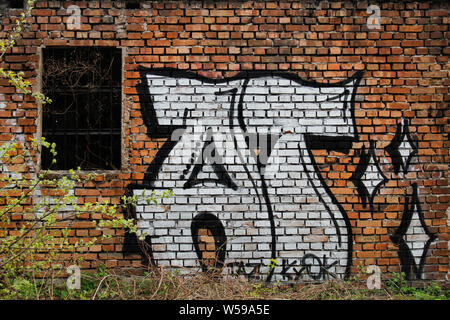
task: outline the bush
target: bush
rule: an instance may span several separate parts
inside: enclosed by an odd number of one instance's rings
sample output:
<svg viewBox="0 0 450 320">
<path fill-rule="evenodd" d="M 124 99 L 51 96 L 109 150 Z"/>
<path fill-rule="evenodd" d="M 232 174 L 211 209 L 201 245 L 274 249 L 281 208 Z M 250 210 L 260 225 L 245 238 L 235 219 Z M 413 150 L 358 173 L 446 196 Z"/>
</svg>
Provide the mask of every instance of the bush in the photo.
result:
<svg viewBox="0 0 450 320">
<path fill-rule="evenodd" d="M 25 145 L 18 143 L 7 143 L 0 146 L 0 156 L 2 167 L 0 178 L 0 281 L 6 281 L 10 278 L 21 276 L 42 276 L 49 272 L 63 272 L 62 260 L 72 263 L 79 262 L 81 255 L 93 245 L 111 237 L 110 228 L 122 228 L 131 233 L 137 233 L 137 227 L 132 219 L 125 219 L 120 212 L 123 207 L 136 204 L 137 197 L 122 196 L 122 203 L 118 205 L 106 202 L 100 203 L 85 203 L 81 205 L 79 200 L 74 191 L 77 185 L 84 185 L 95 178 L 96 174 L 82 175 L 80 171 L 69 170 L 69 174 L 53 178 L 49 178 L 50 171 L 36 172 L 30 162 L 43 148 L 48 148 L 52 156 L 56 155 L 55 144 L 49 144 L 44 138 L 38 142 L 32 139 L 29 144 L 31 151 Z M 100 231 L 100 236 L 87 238 L 73 237 L 74 233 L 70 226 L 83 214 L 91 215 L 100 213 L 101 219 L 89 221 Z M 157 204 L 160 198 L 172 196 L 171 191 L 164 191 L 158 196 L 155 191 L 146 197 L 147 202 Z M 140 235 L 145 238 L 145 233 Z"/>
<path fill-rule="evenodd" d="M 100 241 L 111 237 L 108 228 L 123 228 L 132 233 L 137 233 L 137 228 L 132 219 L 124 219 L 120 212 L 122 206 L 135 205 L 137 198 L 123 196 L 121 205 L 114 205 L 106 202 L 100 203 L 86 203 L 81 205 L 74 191 L 77 186 L 86 184 L 95 179 L 95 174 L 81 174 L 80 170 L 69 170 L 67 174 L 52 178 L 49 170 L 41 172 L 37 163 L 43 148 L 48 149 L 53 156 L 52 164 L 56 162 L 56 145 L 48 143 L 44 138 L 37 140 L 25 137 L 19 142 L 3 143 L 0 148 L 0 290 L 7 294 L 11 290 L 24 297 L 30 297 L 30 287 L 36 288 L 36 278 L 54 277 L 64 273 L 63 265 L 80 262 L 81 254 Z M 36 0 L 27 0 L 27 6 L 4 39 L 0 39 L 0 64 L 5 54 L 11 52 L 27 25 L 27 20 L 31 13 Z M 52 104 L 52 100 L 39 92 L 31 92 L 31 83 L 23 78 L 24 73 L 5 70 L 0 67 L 0 78 L 7 79 L 9 84 L 14 87 L 17 93 L 25 96 L 29 95 L 42 105 Z M 87 214 L 89 218 L 96 213 L 102 217 L 96 220 L 88 220 L 100 231 L 98 237 L 89 237 L 85 239 L 72 237 L 74 233 L 70 226 L 83 214 Z M 147 197 L 147 201 L 157 204 L 159 198 L 171 196 L 171 192 L 164 192 L 158 196 L 154 193 Z"/>
</svg>

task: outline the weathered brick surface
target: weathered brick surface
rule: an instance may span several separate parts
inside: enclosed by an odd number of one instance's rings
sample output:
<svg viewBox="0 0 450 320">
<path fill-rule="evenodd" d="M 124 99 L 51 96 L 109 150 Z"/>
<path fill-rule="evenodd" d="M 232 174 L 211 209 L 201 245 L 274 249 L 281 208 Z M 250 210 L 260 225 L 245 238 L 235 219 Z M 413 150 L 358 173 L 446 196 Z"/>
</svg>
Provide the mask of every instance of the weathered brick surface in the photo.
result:
<svg viewBox="0 0 450 320">
<path fill-rule="evenodd" d="M 244 116 L 248 128 L 279 127 L 283 134 L 277 148 L 284 163 L 267 187 L 276 219 L 276 257 L 280 265 L 275 271 L 282 280 L 282 258 L 299 261 L 310 252 L 322 260 L 327 255 L 327 266 L 336 261 L 336 272 L 343 274 L 350 258 L 353 272 L 359 263 L 378 265 L 383 272 L 399 271 L 404 263 L 397 252 L 406 242 L 415 262 L 411 275 L 412 279 L 420 274 L 423 279 L 448 279 L 448 201 L 448 152 L 449 52 L 449 4 L 445 1 L 414 2 L 402 1 L 381 3 L 380 29 L 368 29 L 368 2 L 322 2 L 321 6 L 312 1 L 224 1 L 220 2 L 186 1 L 142 1 L 140 9 L 128 10 L 122 1 L 39 1 L 29 21 L 31 25 L 12 52 L 6 55 L 1 67 L 17 71 L 24 70 L 26 78 L 39 87 L 40 48 L 52 46 L 111 46 L 123 48 L 123 165 L 120 171 L 102 172 L 93 184 L 78 188 L 75 194 L 88 203 L 103 198 L 117 203 L 130 183 L 140 184 L 148 178 L 147 169 L 168 137 L 155 137 L 142 118 L 143 102 L 136 87 L 143 81 L 139 66 L 151 69 L 172 68 L 191 72 L 209 79 L 226 79 L 243 71 L 256 72 L 266 71 L 295 75 L 305 80 L 323 83 L 335 83 L 350 78 L 358 71 L 364 72 L 356 91 L 353 116 L 356 132 L 350 132 L 340 113 L 344 99 L 322 103 L 325 92 L 304 86 L 282 85 L 270 74 L 247 87 Z M 272 232 L 256 195 L 244 169 L 236 168 L 233 179 L 239 184 L 238 191 L 210 187 L 185 189 L 176 175 L 183 172 L 184 160 L 171 157 L 173 172 L 161 172 L 155 182 L 160 188 L 174 188 L 176 196 L 159 209 L 140 207 L 148 217 L 141 219 L 142 228 L 173 237 L 165 242 L 155 238 L 153 242 L 156 259 L 172 265 L 199 266 L 190 231 L 190 223 L 197 213 L 206 211 L 219 215 L 229 240 L 226 259 L 231 271 L 250 272 L 272 256 Z M 191 121 L 202 119 L 202 127 L 227 126 L 232 95 L 216 95 L 217 90 L 243 89 L 242 83 L 211 87 L 203 84 L 183 84 L 183 79 L 164 74 L 159 80 L 146 77 L 148 94 L 155 98 L 162 97 L 156 113 L 162 125 L 182 124 L 184 108 L 191 103 L 193 108 Z M 40 133 L 40 109 L 32 99 L 19 94 L 4 80 L 0 80 L 0 142 L 23 140 Z M 108 266 L 136 266 L 140 261 L 140 255 L 123 255 L 123 231 L 115 231 L 114 240 L 91 249 L 82 265 L 90 269 L 107 260 Z M 297 148 L 307 133 L 319 135 L 358 136 L 347 152 L 325 148 Z M 348 245 L 339 245 L 337 232 L 326 206 L 348 218 L 351 234 L 351 258 L 346 256 Z M 95 236 L 96 231 L 89 221 L 98 217 L 88 215 L 80 219 L 73 236 L 87 238 Z M 66 8 L 73 3 L 81 8 L 81 26 L 79 30 L 68 30 Z M 0 37 L 5 37 L 20 10 L 10 10 L 1 17 Z M 398 139 L 402 164 L 393 163 L 393 138 Z M 361 159 L 371 160 L 366 176 L 358 177 Z M 306 152 L 317 168 L 299 161 L 298 152 Z M 411 221 L 401 238 L 395 236 L 403 221 Z M 170 101 L 180 87 L 187 101 Z M 326 186 L 335 199 L 319 200 Z M 254 223 L 250 228 L 226 228 L 237 223 Z M 436 236 L 425 251 L 430 234 Z M 317 264 L 317 260 L 306 259 L 305 264 Z M 417 149 L 407 166 L 408 154 Z M 254 167 L 249 171 L 255 175 L 259 170 Z M 295 278 L 292 267 L 288 273 Z"/>
</svg>

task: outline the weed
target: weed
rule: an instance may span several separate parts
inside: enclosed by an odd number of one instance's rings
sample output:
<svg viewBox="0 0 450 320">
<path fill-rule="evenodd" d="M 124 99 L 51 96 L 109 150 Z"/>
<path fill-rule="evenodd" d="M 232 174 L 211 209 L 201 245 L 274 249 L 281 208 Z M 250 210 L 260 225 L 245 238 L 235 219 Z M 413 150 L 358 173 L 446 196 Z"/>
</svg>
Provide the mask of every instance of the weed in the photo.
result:
<svg viewBox="0 0 450 320">
<path fill-rule="evenodd" d="M 393 294 L 403 298 L 409 299 L 426 300 L 448 300 L 450 297 L 450 290 L 446 290 L 442 289 L 439 285 L 434 282 L 428 285 L 423 288 L 419 288 L 414 286 L 409 286 L 405 280 L 405 273 L 394 273 L 392 274 L 392 278 L 386 281 L 386 286 L 389 291 Z"/>
<path fill-rule="evenodd" d="M 402 274 L 394 273 L 390 279 L 384 282 L 383 289 L 369 290 L 363 281 L 352 281 L 332 280 L 321 283 L 304 283 L 287 285 L 280 282 L 270 283 L 251 281 L 239 277 L 223 276 L 204 273 L 186 274 L 179 271 L 170 272 L 163 269 L 146 269 L 141 276 L 121 276 L 103 266 L 92 272 L 81 272 L 81 289 L 68 289 L 64 281 L 35 281 L 31 278 L 22 277 L 9 279 L 6 283 L 0 283 L 0 299 L 49 299 L 72 300 L 98 299 L 169 300 L 224 300 L 229 299 L 238 300 L 261 299 L 306 300 L 355 300 L 378 299 L 409 299 L 424 300 L 437 299 L 446 300 L 450 299 L 450 290 L 443 290 L 437 283 L 433 283 L 423 288 L 408 286 Z"/>
</svg>

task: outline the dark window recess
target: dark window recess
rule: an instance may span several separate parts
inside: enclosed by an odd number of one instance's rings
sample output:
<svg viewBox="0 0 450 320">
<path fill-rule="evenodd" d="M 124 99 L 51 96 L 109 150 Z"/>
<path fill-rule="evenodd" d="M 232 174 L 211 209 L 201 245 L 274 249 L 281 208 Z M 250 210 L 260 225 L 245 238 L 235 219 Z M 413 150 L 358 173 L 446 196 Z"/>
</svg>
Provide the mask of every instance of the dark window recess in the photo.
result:
<svg viewBox="0 0 450 320">
<path fill-rule="evenodd" d="M 122 63 L 120 49 L 101 47 L 79 47 L 61 48 L 56 47 L 43 49 L 43 92 L 54 101 L 50 104 L 43 106 L 43 127 L 42 134 L 47 141 L 56 143 L 56 164 L 51 164 L 51 154 L 44 148 L 42 155 L 42 169 L 65 170 L 79 167 L 84 170 L 91 170 L 100 169 L 113 170 L 120 169 L 121 163 L 121 80 Z"/>
<path fill-rule="evenodd" d="M 130 0 L 126 1 L 126 7 L 124 8 L 129 9 L 140 9 L 140 4 L 138 0 Z"/>
<path fill-rule="evenodd" d="M 6 5 L 7 8 L 13 8 L 15 9 L 24 8 L 24 0 L 0 0 L 0 3 L 2 7 Z"/>
</svg>

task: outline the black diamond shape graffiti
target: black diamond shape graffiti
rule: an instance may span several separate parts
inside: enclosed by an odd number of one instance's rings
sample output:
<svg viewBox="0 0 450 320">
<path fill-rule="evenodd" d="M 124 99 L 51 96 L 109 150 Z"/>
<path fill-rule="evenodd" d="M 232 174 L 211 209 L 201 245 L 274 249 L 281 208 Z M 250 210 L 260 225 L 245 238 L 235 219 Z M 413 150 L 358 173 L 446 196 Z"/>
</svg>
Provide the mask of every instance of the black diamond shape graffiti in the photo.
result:
<svg viewBox="0 0 450 320">
<path fill-rule="evenodd" d="M 408 171 L 408 168 L 410 164 L 412 159 L 417 153 L 418 149 L 418 145 L 416 140 L 411 136 L 409 128 L 410 123 L 408 119 L 404 119 L 403 121 L 398 123 L 396 133 L 394 137 L 391 142 L 385 149 L 391 158 L 395 174 L 398 174 L 401 169 L 405 175 Z"/>
<path fill-rule="evenodd" d="M 437 239 L 436 235 L 430 232 L 426 224 L 418 195 L 418 188 L 417 183 L 414 183 L 412 197 L 408 196 L 405 197 L 405 204 L 401 222 L 395 233 L 390 236 L 393 243 L 399 247 L 398 252 L 402 267 L 402 272 L 404 272 L 407 279 L 412 279 L 412 274 L 415 274 L 417 279 L 421 279 L 424 264 L 430 244 Z"/>
<path fill-rule="evenodd" d="M 368 203 L 373 212 L 373 201 L 375 196 L 379 190 L 388 180 L 380 168 L 375 155 L 375 150 L 374 143 L 372 140 L 368 152 L 363 146 L 361 153 L 359 162 L 353 174 L 350 179 L 355 185 L 360 198 L 361 198 L 364 207 L 366 207 Z"/>
</svg>

